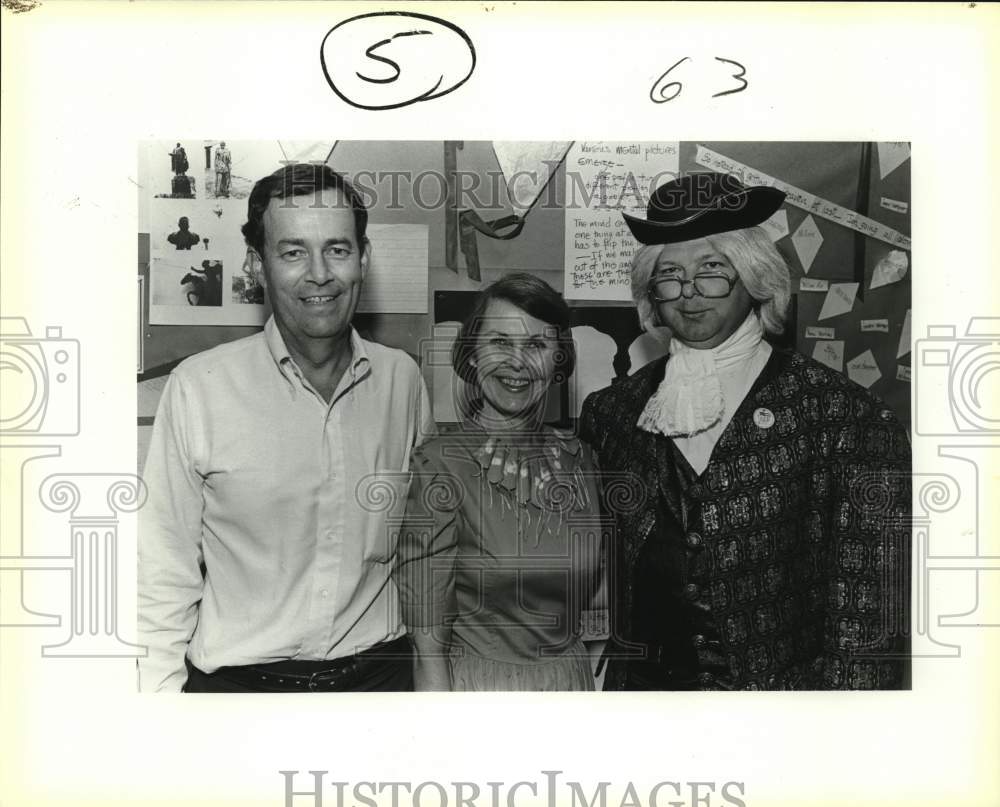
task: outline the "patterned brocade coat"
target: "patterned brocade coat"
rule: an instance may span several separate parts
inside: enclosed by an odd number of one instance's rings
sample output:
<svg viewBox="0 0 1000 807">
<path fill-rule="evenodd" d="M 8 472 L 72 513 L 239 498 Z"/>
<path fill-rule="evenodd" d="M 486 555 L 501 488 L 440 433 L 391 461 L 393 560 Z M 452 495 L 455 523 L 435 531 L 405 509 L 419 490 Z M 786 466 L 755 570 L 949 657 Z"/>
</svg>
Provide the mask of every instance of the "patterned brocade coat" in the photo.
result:
<svg viewBox="0 0 1000 807">
<path fill-rule="evenodd" d="M 705 471 L 697 476 L 670 438 L 641 430 L 635 425 L 646 403 L 663 379 L 667 357 L 654 361 L 633 375 L 587 397 L 581 414 L 581 436 L 593 446 L 609 479 L 627 473 L 635 488 L 628 496 L 610 496 L 616 549 L 611 577 L 614 615 L 606 689 L 891 689 L 909 687 L 910 448 L 908 435 L 895 416 L 877 397 L 837 372 L 797 352 L 776 350 L 718 441 Z"/>
</svg>

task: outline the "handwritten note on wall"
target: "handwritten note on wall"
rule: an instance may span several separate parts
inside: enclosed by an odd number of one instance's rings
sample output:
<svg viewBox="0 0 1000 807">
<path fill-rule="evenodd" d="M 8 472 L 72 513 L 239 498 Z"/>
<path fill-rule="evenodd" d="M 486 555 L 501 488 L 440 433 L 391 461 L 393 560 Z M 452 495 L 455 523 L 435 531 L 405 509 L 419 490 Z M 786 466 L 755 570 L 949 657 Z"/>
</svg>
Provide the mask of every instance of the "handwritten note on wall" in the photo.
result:
<svg viewBox="0 0 1000 807">
<path fill-rule="evenodd" d="M 621 211 L 644 217 L 650 192 L 660 185 L 675 178 L 678 170 L 678 150 L 676 142 L 626 142 L 576 141 L 566 156 L 565 239 L 565 298 L 580 299 L 630 301 L 630 267 L 633 256 L 641 245 L 635 240 L 621 216 Z"/>
</svg>

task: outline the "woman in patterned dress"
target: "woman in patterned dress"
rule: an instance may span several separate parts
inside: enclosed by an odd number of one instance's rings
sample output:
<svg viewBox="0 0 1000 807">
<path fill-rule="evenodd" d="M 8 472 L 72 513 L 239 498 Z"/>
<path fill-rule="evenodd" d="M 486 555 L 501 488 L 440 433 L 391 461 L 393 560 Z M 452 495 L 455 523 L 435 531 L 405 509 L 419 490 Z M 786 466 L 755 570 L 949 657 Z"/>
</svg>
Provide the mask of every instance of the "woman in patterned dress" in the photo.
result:
<svg viewBox="0 0 1000 807">
<path fill-rule="evenodd" d="M 415 647 L 415 684 L 417 690 L 593 690 L 594 686 L 590 655 L 581 638 L 582 624 L 598 591 L 601 568 L 601 529 L 597 513 L 598 495 L 590 450 L 572 434 L 543 424 L 546 397 L 552 383 L 570 377 L 575 361 L 567 304 L 547 283 L 531 275 L 512 273 L 484 290 L 454 345 L 451 361 L 464 384 L 460 408 L 466 417 L 461 430 L 428 441 L 415 452 L 404 525 L 400 533 L 395 574 L 404 618 Z"/>
</svg>

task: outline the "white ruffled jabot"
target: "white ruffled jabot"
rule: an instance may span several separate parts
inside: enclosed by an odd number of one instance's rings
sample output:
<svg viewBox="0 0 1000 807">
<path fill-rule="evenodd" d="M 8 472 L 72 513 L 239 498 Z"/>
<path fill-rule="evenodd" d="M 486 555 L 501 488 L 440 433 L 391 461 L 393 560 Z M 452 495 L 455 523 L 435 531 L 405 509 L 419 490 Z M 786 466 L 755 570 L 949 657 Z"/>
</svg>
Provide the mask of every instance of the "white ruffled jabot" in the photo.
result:
<svg viewBox="0 0 1000 807">
<path fill-rule="evenodd" d="M 671 339 L 664 378 L 647 403 L 637 422 L 640 429 L 672 437 L 687 437 L 706 431 L 720 422 L 726 410 L 726 402 L 719 374 L 749 361 L 758 351 L 763 335 L 763 328 L 757 313 L 752 310 L 739 328 L 723 343 L 711 349 L 695 349 L 676 338 Z"/>
</svg>

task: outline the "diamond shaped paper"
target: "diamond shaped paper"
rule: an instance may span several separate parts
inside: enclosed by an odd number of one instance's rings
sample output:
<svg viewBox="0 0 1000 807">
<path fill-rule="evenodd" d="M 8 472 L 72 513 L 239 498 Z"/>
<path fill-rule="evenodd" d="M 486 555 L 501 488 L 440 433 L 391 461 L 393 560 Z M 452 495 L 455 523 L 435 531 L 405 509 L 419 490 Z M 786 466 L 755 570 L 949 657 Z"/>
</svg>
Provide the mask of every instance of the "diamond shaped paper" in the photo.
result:
<svg viewBox="0 0 1000 807">
<path fill-rule="evenodd" d="M 834 283 L 829 285 L 818 319 L 821 320 L 844 314 L 852 310 L 859 286 L 859 283 Z"/>
<path fill-rule="evenodd" d="M 850 379 L 864 387 L 868 388 L 878 380 L 882 375 L 873 354 L 870 348 L 847 363 L 847 374 Z"/>
<path fill-rule="evenodd" d="M 807 215 L 792 236 L 792 242 L 805 273 L 808 273 L 819 249 L 823 242 L 823 238 L 814 219 L 811 215 Z"/>
</svg>

